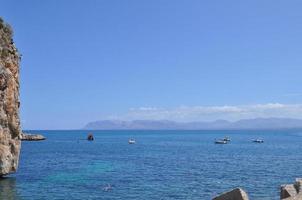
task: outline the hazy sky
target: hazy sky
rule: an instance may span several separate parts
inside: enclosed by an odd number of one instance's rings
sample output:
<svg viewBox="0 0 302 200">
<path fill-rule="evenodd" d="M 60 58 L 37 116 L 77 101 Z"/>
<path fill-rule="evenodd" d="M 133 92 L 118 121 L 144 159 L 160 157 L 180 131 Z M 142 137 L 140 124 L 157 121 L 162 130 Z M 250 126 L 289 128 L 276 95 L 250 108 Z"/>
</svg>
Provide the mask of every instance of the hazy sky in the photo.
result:
<svg viewBox="0 0 302 200">
<path fill-rule="evenodd" d="M 270 116 L 302 118 L 302 11 L 302 0 L 268 0 L 233 1 L 209 0 L 160 0 L 42 0 L 0 0 L 0 15 L 13 26 L 15 33 L 15 43 L 22 54 L 21 71 L 21 105 L 22 125 L 24 129 L 51 129 L 82 128 L 87 122 L 108 118 L 117 118 L 130 119 L 135 118 L 160 119 L 165 118 L 188 121 L 193 120 L 211 120 L 215 118 L 236 119 L 247 117 Z"/>
</svg>

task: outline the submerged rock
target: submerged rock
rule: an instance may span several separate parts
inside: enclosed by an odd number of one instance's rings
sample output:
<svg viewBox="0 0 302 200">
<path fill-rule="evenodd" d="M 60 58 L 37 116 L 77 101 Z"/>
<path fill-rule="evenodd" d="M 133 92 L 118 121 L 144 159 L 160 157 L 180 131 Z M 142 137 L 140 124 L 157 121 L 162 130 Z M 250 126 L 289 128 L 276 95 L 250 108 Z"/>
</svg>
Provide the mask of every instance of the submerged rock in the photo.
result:
<svg viewBox="0 0 302 200">
<path fill-rule="evenodd" d="M 21 131 L 20 127 L 19 108 L 20 104 L 19 97 L 19 66 L 20 56 L 16 48 L 12 39 L 13 33 L 11 27 L 7 24 L 0 17 L 0 176 L 6 175 L 16 171 L 18 166 L 19 156 L 21 145 L 20 137 Z"/>
<path fill-rule="evenodd" d="M 21 140 L 24 141 L 38 141 L 47 139 L 42 135 L 38 134 L 30 134 L 22 133 L 21 136 Z"/>
<path fill-rule="evenodd" d="M 240 188 L 236 188 L 231 191 L 224 193 L 212 199 L 215 200 L 249 200 L 247 193 L 242 189 Z"/>
<path fill-rule="evenodd" d="M 5 177 L 0 179 L 0 199 L 3 200 L 18 200 L 22 199 L 19 195 L 19 194 L 16 189 L 16 178 L 12 177 Z"/>
</svg>

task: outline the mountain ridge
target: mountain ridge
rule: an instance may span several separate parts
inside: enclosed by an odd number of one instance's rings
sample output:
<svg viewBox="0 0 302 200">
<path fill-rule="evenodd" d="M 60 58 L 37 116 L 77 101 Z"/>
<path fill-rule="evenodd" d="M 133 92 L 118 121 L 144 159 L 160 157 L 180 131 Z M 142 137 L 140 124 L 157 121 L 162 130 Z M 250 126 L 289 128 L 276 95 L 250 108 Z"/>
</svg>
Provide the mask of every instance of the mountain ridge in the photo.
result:
<svg viewBox="0 0 302 200">
<path fill-rule="evenodd" d="M 200 121 L 186 122 L 179 122 L 168 120 L 134 120 L 130 121 L 122 120 L 103 120 L 91 122 L 85 125 L 82 129 L 87 130 L 235 130 L 246 129 L 250 130 L 271 129 L 287 129 L 302 128 L 302 119 L 286 118 L 255 118 L 251 119 L 244 119 L 232 122 L 225 120 L 217 120 L 209 122 Z"/>
</svg>

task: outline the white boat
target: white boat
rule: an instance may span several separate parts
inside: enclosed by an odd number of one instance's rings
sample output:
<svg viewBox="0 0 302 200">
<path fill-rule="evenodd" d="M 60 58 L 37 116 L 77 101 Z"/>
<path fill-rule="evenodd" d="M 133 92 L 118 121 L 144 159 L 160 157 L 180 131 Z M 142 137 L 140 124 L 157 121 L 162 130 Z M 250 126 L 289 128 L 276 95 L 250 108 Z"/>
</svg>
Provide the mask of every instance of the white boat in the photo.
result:
<svg viewBox="0 0 302 200">
<path fill-rule="evenodd" d="M 223 140 L 215 140 L 215 144 L 227 144 L 227 141 L 226 141 L 222 139 Z"/>
<path fill-rule="evenodd" d="M 252 141 L 255 143 L 264 143 L 264 140 L 260 139 L 256 139 Z"/>
<path fill-rule="evenodd" d="M 130 144 L 135 144 L 137 142 L 133 139 L 129 139 L 128 142 Z"/>
</svg>

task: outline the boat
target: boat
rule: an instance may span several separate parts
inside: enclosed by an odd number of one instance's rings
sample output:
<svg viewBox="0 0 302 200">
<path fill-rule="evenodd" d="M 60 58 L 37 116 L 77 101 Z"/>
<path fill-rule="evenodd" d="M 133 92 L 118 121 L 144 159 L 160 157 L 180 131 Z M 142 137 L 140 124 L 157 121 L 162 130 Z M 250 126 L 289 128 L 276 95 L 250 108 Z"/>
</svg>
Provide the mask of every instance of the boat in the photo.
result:
<svg viewBox="0 0 302 200">
<path fill-rule="evenodd" d="M 93 141 L 94 139 L 94 138 L 93 134 L 89 133 L 91 134 L 88 134 L 87 139 L 89 141 Z"/>
<path fill-rule="evenodd" d="M 256 139 L 252 141 L 255 143 L 264 143 L 264 140 L 260 139 Z"/>
<path fill-rule="evenodd" d="M 223 140 L 223 141 L 230 142 L 232 140 L 228 137 L 224 137 Z"/>
<path fill-rule="evenodd" d="M 137 142 L 133 139 L 129 139 L 128 142 L 130 144 L 135 144 Z"/>
<path fill-rule="evenodd" d="M 218 139 L 220 140 L 215 140 L 215 144 L 227 144 L 228 142 L 223 139 Z"/>
</svg>

